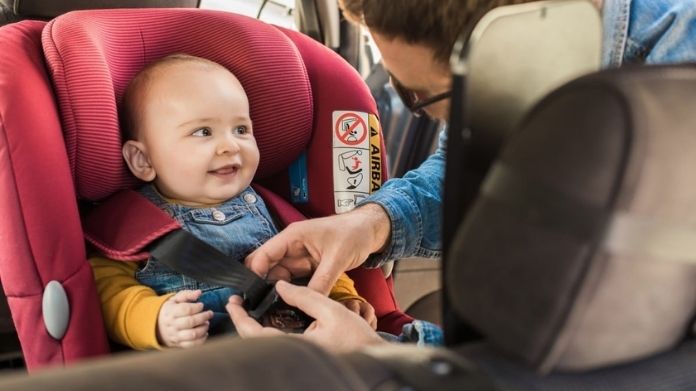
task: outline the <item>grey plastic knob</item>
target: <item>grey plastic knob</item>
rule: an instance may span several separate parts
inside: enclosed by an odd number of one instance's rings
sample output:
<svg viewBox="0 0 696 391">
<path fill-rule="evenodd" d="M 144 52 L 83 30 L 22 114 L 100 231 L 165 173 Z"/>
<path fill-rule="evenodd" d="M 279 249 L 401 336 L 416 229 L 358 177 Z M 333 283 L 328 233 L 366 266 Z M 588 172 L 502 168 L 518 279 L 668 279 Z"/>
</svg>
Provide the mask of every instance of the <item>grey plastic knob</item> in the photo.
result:
<svg viewBox="0 0 696 391">
<path fill-rule="evenodd" d="M 60 341 L 63 337 L 67 328 L 70 316 L 70 309 L 67 295 L 61 283 L 52 279 L 45 287 L 42 300 L 42 309 L 44 322 L 46 329 L 51 337 Z"/>
</svg>

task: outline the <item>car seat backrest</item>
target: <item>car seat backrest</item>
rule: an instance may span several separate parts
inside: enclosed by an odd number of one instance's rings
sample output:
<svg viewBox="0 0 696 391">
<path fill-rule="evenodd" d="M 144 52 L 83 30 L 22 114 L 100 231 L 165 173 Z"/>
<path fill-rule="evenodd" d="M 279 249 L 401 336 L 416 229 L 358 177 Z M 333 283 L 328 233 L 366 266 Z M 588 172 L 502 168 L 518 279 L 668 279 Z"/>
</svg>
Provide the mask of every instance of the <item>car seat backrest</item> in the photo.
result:
<svg viewBox="0 0 696 391">
<path fill-rule="evenodd" d="M 0 251 L 0 273 L 29 370 L 53 363 L 65 363 L 108 351 L 91 270 L 86 258 L 76 199 L 96 201 L 122 189 L 138 185 L 123 164 L 116 104 L 130 79 L 148 62 L 172 53 L 184 52 L 212 59 L 232 69 L 248 92 L 261 161 L 256 179 L 273 193 L 289 200 L 288 166 L 304 152 L 308 200 L 295 206 L 307 217 L 328 215 L 335 211 L 332 144 L 336 114 L 346 110 L 363 113 L 371 128 L 363 130 L 379 135 L 375 103 L 359 75 L 336 54 L 302 34 L 274 27 L 244 16 L 217 11 L 177 9 L 88 10 L 68 13 L 49 22 L 25 21 L 0 28 L 0 67 L 0 157 L 3 161 L 1 209 L 6 217 L 0 223 L 0 236 L 10 244 Z M 69 305 L 69 317 L 62 318 L 66 333 L 49 334 L 42 320 L 48 319 L 42 309 L 45 288 L 53 279 L 63 286 L 65 300 Z M 401 315 L 382 274 L 380 282 L 384 288 L 375 299 L 365 296 L 376 308 L 376 313 L 396 330 L 409 318 Z M 376 154 L 384 162 L 383 144 L 377 140 Z M 377 165 L 377 177 L 386 178 L 384 166 Z"/>
<path fill-rule="evenodd" d="M 508 142 L 486 178 L 475 203 L 455 235 L 445 276 L 453 309 L 498 346 L 541 370 L 584 370 L 632 360 L 669 349 L 685 337 L 696 308 L 696 240 L 696 187 L 690 179 L 696 163 L 696 137 L 693 130 L 696 116 L 691 103 L 696 100 L 696 65 L 649 67 L 600 72 L 577 80 L 551 93 L 534 108 Z"/>
</svg>

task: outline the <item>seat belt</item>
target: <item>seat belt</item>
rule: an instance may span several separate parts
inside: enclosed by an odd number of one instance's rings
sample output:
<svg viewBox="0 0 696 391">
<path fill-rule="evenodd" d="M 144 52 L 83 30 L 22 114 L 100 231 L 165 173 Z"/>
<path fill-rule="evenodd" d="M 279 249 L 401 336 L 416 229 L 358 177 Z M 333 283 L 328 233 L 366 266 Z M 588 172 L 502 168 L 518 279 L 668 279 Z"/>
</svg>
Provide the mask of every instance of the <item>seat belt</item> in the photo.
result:
<svg viewBox="0 0 696 391">
<path fill-rule="evenodd" d="M 275 303 L 280 300 L 273 285 L 267 282 L 247 268 L 238 260 L 228 256 L 183 229 L 179 229 L 164 236 L 149 246 L 149 255 L 177 272 L 201 282 L 233 288 L 243 294 L 245 307 L 251 316 L 258 319 Z"/>
<path fill-rule="evenodd" d="M 230 257 L 181 228 L 178 222 L 140 194 L 131 190 L 124 190 L 113 195 L 88 212 L 83 220 L 84 237 L 107 257 L 120 261 L 141 261 L 153 257 L 177 272 L 201 282 L 228 287 L 240 292 L 244 299 L 244 306 L 250 315 L 264 324 L 292 332 L 301 332 L 313 321 L 310 317 L 297 309 L 290 307 L 281 300 L 273 286 L 247 268 L 237 259 Z M 284 218 L 298 220 L 299 216 L 289 215 Z M 292 281 L 300 284 L 306 281 Z M 263 189 L 264 194 L 269 192 Z"/>
</svg>

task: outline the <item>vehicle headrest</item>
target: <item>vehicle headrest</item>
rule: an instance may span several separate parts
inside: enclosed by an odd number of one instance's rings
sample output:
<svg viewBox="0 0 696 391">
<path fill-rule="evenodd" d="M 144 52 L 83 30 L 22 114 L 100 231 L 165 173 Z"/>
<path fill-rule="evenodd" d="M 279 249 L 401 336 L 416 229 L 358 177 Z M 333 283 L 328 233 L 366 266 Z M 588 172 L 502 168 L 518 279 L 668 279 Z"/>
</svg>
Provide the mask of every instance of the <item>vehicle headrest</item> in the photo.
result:
<svg viewBox="0 0 696 391">
<path fill-rule="evenodd" d="M 311 87 L 303 61 L 293 43 L 277 28 L 244 16 L 224 12 L 195 9 L 132 9 L 126 10 L 73 11 L 49 22 L 43 32 L 42 41 L 46 58 L 58 100 L 68 154 L 78 197 L 91 200 L 101 199 L 116 191 L 136 184 L 122 160 L 117 105 L 127 85 L 137 72 L 153 60 L 175 53 L 185 53 L 210 59 L 228 67 L 238 78 L 247 92 L 255 134 L 260 151 L 261 159 L 256 177 L 261 178 L 286 168 L 308 144 L 312 130 L 313 108 Z"/>
<path fill-rule="evenodd" d="M 692 178 L 696 160 L 696 110 L 696 65 L 648 67 L 607 71 L 587 76 L 565 85 L 542 100 L 523 121 L 493 165 L 473 205 L 455 235 L 444 274 L 453 311 L 499 347 L 541 370 L 583 370 L 637 359 L 669 349 L 684 338 L 696 308 L 696 187 Z"/>
<path fill-rule="evenodd" d="M 68 12 L 77 10 L 96 9 L 123 8 L 161 8 L 198 7 L 200 0 L 57 0 L 48 1 L 40 0 L 14 0 L 14 13 L 18 16 L 24 18 L 30 18 L 51 19 Z"/>
</svg>

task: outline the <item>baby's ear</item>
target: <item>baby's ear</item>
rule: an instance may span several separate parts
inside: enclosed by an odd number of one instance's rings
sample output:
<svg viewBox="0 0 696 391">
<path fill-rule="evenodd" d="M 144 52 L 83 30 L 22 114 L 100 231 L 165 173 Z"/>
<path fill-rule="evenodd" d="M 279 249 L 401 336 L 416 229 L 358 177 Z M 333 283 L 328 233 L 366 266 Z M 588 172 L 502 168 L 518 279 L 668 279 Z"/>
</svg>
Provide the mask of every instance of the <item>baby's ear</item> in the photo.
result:
<svg viewBox="0 0 696 391">
<path fill-rule="evenodd" d="M 142 181 L 149 182 L 155 179 L 156 173 L 152 166 L 144 144 L 138 141 L 132 140 L 127 140 L 122 147 L 122 154 L 131 172 Z"/>
</svg>

